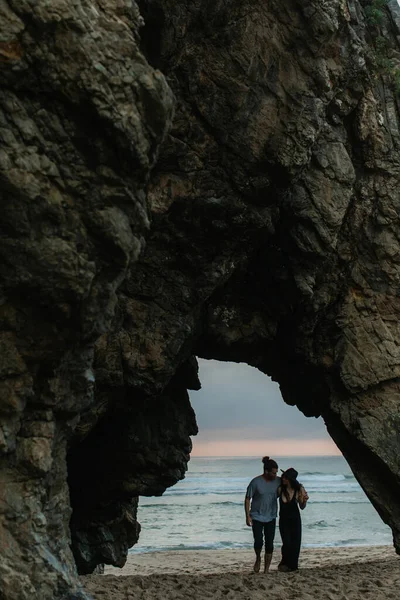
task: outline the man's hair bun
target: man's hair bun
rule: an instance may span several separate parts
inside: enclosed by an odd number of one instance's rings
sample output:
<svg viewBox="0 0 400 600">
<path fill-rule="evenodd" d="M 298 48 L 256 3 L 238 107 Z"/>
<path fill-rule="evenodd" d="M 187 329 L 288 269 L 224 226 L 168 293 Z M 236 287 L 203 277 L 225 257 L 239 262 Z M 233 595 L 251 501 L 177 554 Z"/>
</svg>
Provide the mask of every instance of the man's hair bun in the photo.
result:
<svg viewBox="0 0 400 600">
<path fill-rule="evenodd" d="M 267 456 L 266 456 L 264 457 L 263 457 L 262 461 L 264 465 L 264 471 L 270 471 L 273 469 L 278 469 L 278 464 L 274 460 Z"/>
</svg>

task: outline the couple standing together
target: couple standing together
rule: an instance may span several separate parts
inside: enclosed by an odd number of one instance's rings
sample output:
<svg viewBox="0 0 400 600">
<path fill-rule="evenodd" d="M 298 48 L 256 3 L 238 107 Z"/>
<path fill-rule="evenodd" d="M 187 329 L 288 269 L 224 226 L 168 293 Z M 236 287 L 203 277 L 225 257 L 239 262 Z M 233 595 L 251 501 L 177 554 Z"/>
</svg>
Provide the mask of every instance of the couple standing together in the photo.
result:
<svg viewBox="0 0 400 600">
<path fill-rule="evenodd" d="M 282 540 L 282 558 L 277 570 L 284 571 L 297 571 L 301 540 L 301 520 L 299 508 L 304 509 L 309 498 L 304 488 L 297 480 L 297 470 L 290 468 L 283 472 L 281 477 L 277 477 L 278 467 L 277 462 L 265 456 L 262 460 L 264 467 L 263 474 L 253 479 L 247 489 L 245 500 L 246 525 L 251 526 L 253 531 L 256 560 L 254 566 L 254 572 L 259 572 L 261 564 L 261 553 L 263 545 L 263 538 L 265 538 L 265 552 L 264 573 L 268 572 L 271 563 L 273 552 L 273 543 L 275 534 L 277 511 L 277 499 L 279 503 L 279 527 Z"/>
</svg>

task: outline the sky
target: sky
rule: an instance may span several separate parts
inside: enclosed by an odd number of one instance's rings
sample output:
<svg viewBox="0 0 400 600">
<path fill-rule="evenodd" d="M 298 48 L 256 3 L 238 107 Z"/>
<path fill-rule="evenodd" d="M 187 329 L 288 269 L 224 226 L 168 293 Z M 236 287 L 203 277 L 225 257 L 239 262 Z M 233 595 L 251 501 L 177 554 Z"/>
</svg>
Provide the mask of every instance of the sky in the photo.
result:
<svg viewBox="0 0 400 600">
<path fill-rule="evenodd" d="M 254 368 L 242 363 L 232 363 L 199 359 L 199 375 L 202 386 L 201 391 L 190 391 L 190 400 L 195 411 L 200 433 L 192 438 L 193 444 L 192 456 L 283 456 L 340 455 L 340 452 L 330 437 L 321 418 L 307 418 L 295 407 L 284 404 L 278 385 L 267 376 Z"/>
</svg>

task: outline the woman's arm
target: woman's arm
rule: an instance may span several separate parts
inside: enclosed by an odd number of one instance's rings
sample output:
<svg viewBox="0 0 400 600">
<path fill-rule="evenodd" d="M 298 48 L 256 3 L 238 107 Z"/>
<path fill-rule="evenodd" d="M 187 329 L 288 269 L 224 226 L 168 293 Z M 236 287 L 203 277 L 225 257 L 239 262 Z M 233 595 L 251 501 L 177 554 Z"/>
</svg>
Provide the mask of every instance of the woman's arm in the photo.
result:
<svg viewBox="0 0 400 600">
<path fill-rule="evenodd" d="M 299 490 L 298 491 L 297 498 L 300 509 L 303 510 L 306 506 L 309 497 L 304 487 L 301 485 Z"/>
</svg>

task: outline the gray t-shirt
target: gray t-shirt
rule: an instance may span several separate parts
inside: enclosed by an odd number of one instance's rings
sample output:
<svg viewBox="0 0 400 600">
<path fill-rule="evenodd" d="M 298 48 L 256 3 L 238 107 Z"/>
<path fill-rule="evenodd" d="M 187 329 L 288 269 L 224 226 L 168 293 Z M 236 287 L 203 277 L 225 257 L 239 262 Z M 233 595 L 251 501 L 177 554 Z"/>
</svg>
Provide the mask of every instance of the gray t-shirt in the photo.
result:
<svg viewBox="0 0 400 600">
<path fill-rule="evenodd" d="M 268 481 L 261 475 L 252 480 L 247 488 L 246 497 L 251 499 L 251 506 L 250 515 L 253 520 L 264 522 L 269 522 L 277 517 L 277 490 L 281 483 L 281 478 L 277 476 L 274 480 Z"/>
</svg>

